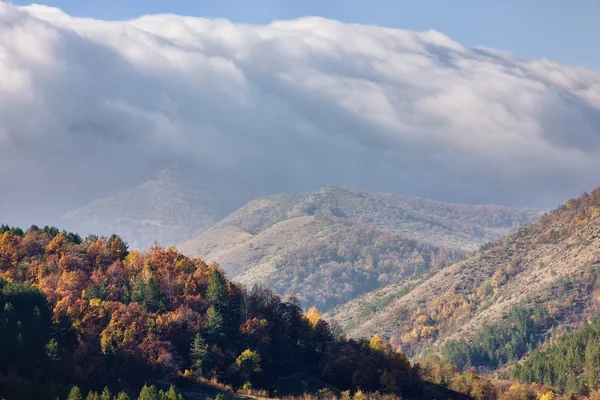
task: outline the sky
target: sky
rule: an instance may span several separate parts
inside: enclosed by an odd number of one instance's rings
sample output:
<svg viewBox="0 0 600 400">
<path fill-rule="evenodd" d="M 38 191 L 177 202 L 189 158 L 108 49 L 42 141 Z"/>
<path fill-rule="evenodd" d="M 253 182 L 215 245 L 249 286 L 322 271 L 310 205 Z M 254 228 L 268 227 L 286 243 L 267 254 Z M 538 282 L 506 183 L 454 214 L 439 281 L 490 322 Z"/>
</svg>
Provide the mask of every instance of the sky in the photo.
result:
<svg viewBox="0 0 600 400">
<path fill-rule="evenodd" d="M 515 33 L 502 44 L 466 32 L 464 16 L 444 29 L 441 10 L 422 20 L 406 17 L 413 25 L 348 6 L 310 9 L 310 2 L 303 2 L 305 9 L 271 8 L 253 1 L 253 12 L 189 9 L 193 3 L 162 2 L 126 9 L 108 1 L 58 3 L 64 10 L 42 6 L 17 7 L 0 1 L 0 220 L 23 225 L 67 212 L 139 185 L 173 164 L 184 165 L 199 185 L 210 185 L 199 178 L 210 171 L 215 196 L 227 197 L 224 182 L 243 182 L 258 195 L 312 190 L 325 185 L 340 185 L 473 204 L 490 203 L 549 209 L 600 184 L 600 70 L 568 53 L 581 46 L 593 49 L 593 35 L 580 39 L 570 30 L 557 25 L 548 36 L 563 55 L 551 58 L 540 48 L 523 55 L 515 48 L 529 41 L 531 48 L 548 29 L 529 22 L 531 33 L 523 32 L 525 21 L 534 11 L 524 7 L 517 10 L 487 8 L 487 12 L 501 17 Z M 151 14 L 165 11 L 231 18 L 223 19 Z M 475 26 L 500 40 L 501 33 L 481 21 Z M 542 11 L 572 20 L 575 10 Z M 484 9 L 472 8 L 470 18 L 479 22 Z M 444 20 L 448 20 L 459 11 L 448 8 Z M 324 17 L 294 17 L 320 12 Z M 400 14 L 399 8 L 389 8 L 387 14 Z"/>
<path fill-rule="evenodd" d="M 320 16 L 345 22 L 375 25 L 414 30 L 437 30 L 468 46 L 482 46 L 505 50 L 525 58 L 548 58 L 558 62 L 600 69 L 600 53 L 593 50 L 597 47 L 596 38 L 600 37 L 600 25 L 596 22 L 600 11 L 600 3 L 596 0 L 579 0 L 575 2 L 560 0 L 496 0 L 492 1 L 470 0 L 445 1 L 441 0 L 337 0 L 253 0 L 210 0 L 50 0 L 37 2 L 57 7 L 72 15 L 102 19 L 119 20 L 135 18 L 144 14 L 169 13 L 191 16 L 225 18 L 237 23 L 265 24 L 274 20 L 293 19 L 310 15 Z M 13 0 L 13 4 L 22 5 L 32 4 L 30 0 Z"/>
</svg>

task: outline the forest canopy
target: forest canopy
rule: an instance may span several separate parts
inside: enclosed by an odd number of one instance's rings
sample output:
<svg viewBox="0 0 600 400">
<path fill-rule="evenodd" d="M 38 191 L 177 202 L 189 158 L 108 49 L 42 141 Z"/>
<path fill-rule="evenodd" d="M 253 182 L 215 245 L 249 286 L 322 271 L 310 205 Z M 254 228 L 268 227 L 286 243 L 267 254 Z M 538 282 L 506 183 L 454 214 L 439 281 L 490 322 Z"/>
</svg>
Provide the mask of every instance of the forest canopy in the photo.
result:
<svg viewBox="0 0 600 400">
<path fill-rule="evenodd" d="M 86 238 L 51 227 L 40 228 L 33 226 L 26 231 L 2 225 L 0 232 L 0 394 L 9 398 L 65 398 L 73 386 L 100 393 L 106 386 L 116 393 L 125 387 L 139 388 L 160 379 L 177 380 L 192 385 L 202 379 L 212 379 L 235 387 L 248 386 L 268 390 L 277 390 L 279 379 L 298 373 L 309 375 L 339 390 L 360 390 L 410 396 L 420 395 L 422 385 L 417 373 L 403 354 L 381 340 L 346 340 L 313 310 L 306 316 L 295 297 L 284 301 L 267 289 L 255 288 L 249 291 L 229 281 L 217 266 L 184 256 L 175 249 L 155 246 L 145 252 L 129 251 L 125 242 L 115 235 L 108 238 L 92 236 Z"/>
</svg>

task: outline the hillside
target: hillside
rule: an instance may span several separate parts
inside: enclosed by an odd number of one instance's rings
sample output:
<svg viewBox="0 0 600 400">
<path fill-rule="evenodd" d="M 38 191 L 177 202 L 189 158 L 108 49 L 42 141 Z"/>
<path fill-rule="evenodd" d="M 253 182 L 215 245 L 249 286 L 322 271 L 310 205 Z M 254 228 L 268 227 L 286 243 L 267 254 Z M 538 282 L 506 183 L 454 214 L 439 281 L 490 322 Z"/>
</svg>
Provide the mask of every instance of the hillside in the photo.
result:
<svg viewBox="0 0 600 400">
<path fill-rule="evenodd" d="M 47 227 L 40 229 L 34 226 L 25 231 L 0 224 L 0 399 L 46 399 L 65 398 L 70 386 L 75 385 L 90 390 L 137 391 L 146 382 L 178 381 L 183 387 L 201 387 L 207 383 L 236 389 L 253 387 L 264 391 L 261 397 L 267 397 L 270 391 L 282 391 L 283 381 L 294 384 L 293 376 L 302 376 L 306 381 L 339 391 L 360 390 L 398 395 L 410 398 L 430 398 L 417 372 L 402 354 L 380 339 L 352 341 L 336 335 L 318 313 L 303 313 L 297 301 L 283 301 L 269 290 L 260 289 L 249 291 L 227 280 L 219 269 L 200 260 L 187 258 L 173 248 L 165 249 L 157 246 L 145 252 L 129 251 L 118 235 L 107 239 L 91 236 L 83 240 L 77 235 Z M 140 399 L 154 399 L 158 397 L 140 395 Z M 75 395 L 68 399 L 83 398 Z"/>
<path fill-rule="evenodd" d="M 491 205 L 469 205 L 448 203 L 387 193 L 376 193 L 343 187 L 328 186 L 307 194 L 282 194 L 254 200 L 217 224 L 214 228 L 220 228 L 232 226 L 253 234 L 284 220 L 302 216 L 332 216 L 351 222 L 366 224 L 380 228 L 393 230 L 413 239 L 441 246 L 463 249 L 469 251 L 476 249 L 482 244 L 497 239 L 534 220 L 541 214 L 535 210 L 517 210 L 507 207 Z"/>
<path fill-rule="evenodd" d="M 326 187 L 307 194 L 281 194 L 252 201 L 198 237 L 180 245 L 179 249 L 185 254 L 204 258 L 218 263 L 232 278 L 249 286 L 256 284 L 268 285 L 281 295 L 295 295 L 307 306 L 316 305 L 324 311 L 384 285 L 445 267 L 462 258 L 466 252 L 519 226 L 534 219 L 539 213 L 532 211 L 522 211 L 496 206 L 473 206 L 449 204 L 389 194 L 374 193 L 339 187 Z"/>
<path fill-rule="evenodd" d="M 361 325 L 353 326 L 347 322 L 356 308 L 370 300 L 368 296 L 332 311 L 329 318 L 345 323 L 351 336 L 360 337 L 378 332 L 391 339 L 410 354 L 416 354 L 426 349 L 440 349 L 459 366 L 479 365 L 495 368 L 519 359 L 538 344 L 563 332 L 578 328 L 598 314 L 598 295 L 600 288 L 600 188 L 569 202 L 533 223 L 473 254 L 468 258 L 442 270 L 406 290 L 391 290 L 388 296 L 395 296 L 393 301 L 362 319 Z"/>
<path fill-rule="evenodd" d="M 117 232 L 134 248 L 146 248 L 155 242 L 167 245 L 179 243 L 203 232 L 242 204 L 250 196 L 241 189 L 234 191 L 230 186 L 237 186 L 236 182 L 208 174 L 196 173 L 188 173 L 182 168 L 164 170 L 145 183 L 119 194 L 95 201 L 81 208 L 67 213 L 64 217 L 65 223 L 81 232 L 91 232 L 107 235 Z"/>
</svg>

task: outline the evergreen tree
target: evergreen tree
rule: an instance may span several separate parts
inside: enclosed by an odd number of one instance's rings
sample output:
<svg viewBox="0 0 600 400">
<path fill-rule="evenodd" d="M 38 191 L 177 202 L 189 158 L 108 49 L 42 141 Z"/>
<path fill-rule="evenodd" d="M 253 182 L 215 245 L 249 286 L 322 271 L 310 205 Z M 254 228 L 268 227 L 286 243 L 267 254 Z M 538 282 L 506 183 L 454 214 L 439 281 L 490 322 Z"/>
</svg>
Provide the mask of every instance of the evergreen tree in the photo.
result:
<svg viewBox="0 0 600 400">
<path fill-rule="evenodd" d="M 208 356 L 208 348 L 200 334 L 196 334 L 191 346 L 190 353 L 191 365 L 194 370 L 202 375 L 202 368 Z"/>
<path fill-rule="evenodd" d="M 153 385 L 151 386 L 144 385 L 141 390 L 139 395 L 138 400 L 162 400 L 159 392 L 156 386 Z"/>
<path fill-rule="evenodd" d="M 205 326 L 207 337 L 211 339 L 214 342 L 219 343 L 225 338 L 223 317 L 213 304 L 211 305 L 208 310 L 206 314 Z"/>
<path fill-rule="evenodd" d="M 161 400 L 182 400 L 184 399 L 183 395 L 179 393 L 177 389 L 172 385 L 171 385 L 168 391 L 164 392 L 161 391 Z"/>
<path fill-rule="evenodd" d="M 111 392 L 110 391 L 107 387 L 105 387 L 100 395 L 100 400 L 111 400 L 112 396 Z"/>
<path fill-rule="evenodd" d="M 67 398 L 67 400 L 83 400 L 82 394 L 80 389 L 76 386 L 72 387 Z"/>
<path fill-rule="evenodd" d="M 229 300 L 227 290 L 227 286 L 225 278 L 219 271 L 215 269 L 211 274 L 206 294 L 207 298 L 216 309 L 217 311 L 221 312 L 221 313 L 227 309 Z"/>
<path fill-rule="evenodd" d="M 161 292 L 159 285 L 157 281 L 154 277 L 148 279 L 144 288 L 144 300 L 143 302 L 144 308 L 150 312 L 163 312 L 165 308 L 165 302 L 164 297 Z"/>
</svg>

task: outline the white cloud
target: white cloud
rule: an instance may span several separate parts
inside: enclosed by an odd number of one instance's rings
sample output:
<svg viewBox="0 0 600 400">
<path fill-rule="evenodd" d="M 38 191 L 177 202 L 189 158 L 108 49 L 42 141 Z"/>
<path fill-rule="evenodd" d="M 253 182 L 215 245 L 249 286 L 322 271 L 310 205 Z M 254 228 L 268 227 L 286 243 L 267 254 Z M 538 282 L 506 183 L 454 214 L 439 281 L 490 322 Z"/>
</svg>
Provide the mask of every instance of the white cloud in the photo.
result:
<svg viewBox="0 0 600 400">
<path fill-rule="evenodd" d="M 237 25 L 228 21 L 165 15 L 145 16 L 133 21 L 115 22 L 74 18 L 56 9 L 40 6 L 17 8 L 0 2 L 0 183 L 14 192 L 13 198 L 45 196 L 44 200 L 69 198 L 65 208 L 130 185 L 149 171 L 175 159 L 200 160 L 214 167 L 233 169 L 266 192 L 313 187 L 327 183 L 352 185 L 452 200 L 548 206 L 600 183 L 600 72 L 558 64 L 547 60 L 521 60 L 509 53 L 491 49 L 467 48 L 436 31 L 416 32 L 343 23 L 315 17 L 274 22 L 266 26 Z M 37 189 L 24 189 L 24 180 Z"/>
</svg>

